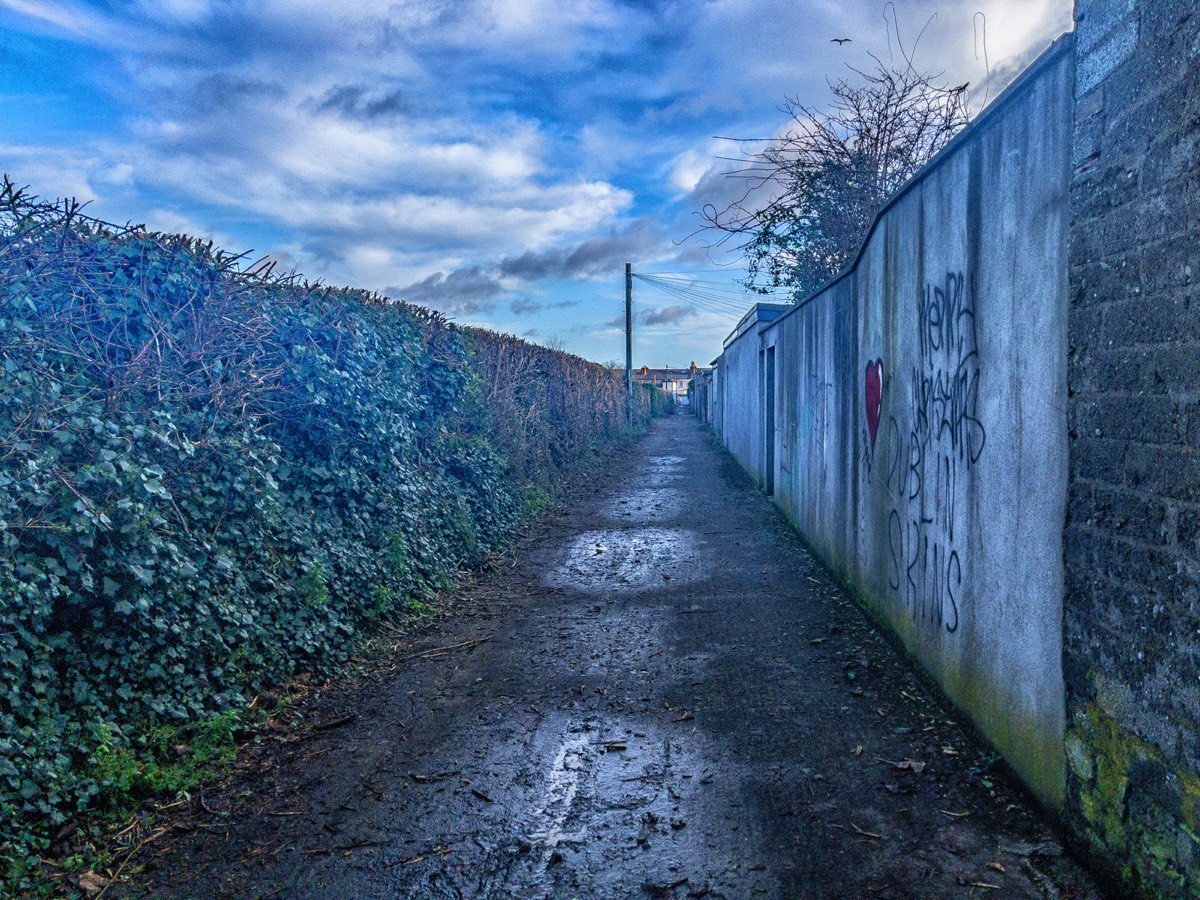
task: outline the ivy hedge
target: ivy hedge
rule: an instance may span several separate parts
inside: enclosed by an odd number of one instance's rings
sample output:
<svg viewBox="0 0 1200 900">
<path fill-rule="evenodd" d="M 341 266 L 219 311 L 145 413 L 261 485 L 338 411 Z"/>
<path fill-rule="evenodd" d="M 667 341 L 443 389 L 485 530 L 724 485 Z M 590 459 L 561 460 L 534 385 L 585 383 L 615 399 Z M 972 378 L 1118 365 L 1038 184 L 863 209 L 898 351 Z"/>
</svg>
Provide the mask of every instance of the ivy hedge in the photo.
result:
<svg viewBox="0 0 1200 900">
<path fill-rule="evenodd" d="M 331 673 L 378 619 L 399 616 L 497 547 L 524 513 L 586 458 L 629 436 L 623 379 L 602 366 L 505 336 L 455 326 L 431 311 L 359 291 L 305 283 L 188 237 L 108 225 L 82 216 L 74 203 L 44 203 L 5 180 L 0 191 L 0 738 L 0 849 L 10 886 L 68 823 L 128 785 L 128 768 L 113 763 L 148 753 L 148 736 L 241 708 L 253 694 L 302 672 Z M 633 431 L 644 425 L 656 397 L 640 394 Z"/>
</svg>

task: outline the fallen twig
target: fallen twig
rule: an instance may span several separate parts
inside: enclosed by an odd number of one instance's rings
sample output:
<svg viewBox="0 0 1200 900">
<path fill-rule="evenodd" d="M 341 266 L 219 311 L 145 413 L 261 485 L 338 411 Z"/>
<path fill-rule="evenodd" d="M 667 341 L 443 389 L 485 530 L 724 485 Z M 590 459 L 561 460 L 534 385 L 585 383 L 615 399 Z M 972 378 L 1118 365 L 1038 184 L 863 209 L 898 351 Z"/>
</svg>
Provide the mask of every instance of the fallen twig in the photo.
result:
<svg viewBox="0 0 1200 900">
<path fill-rule="evenodd" d="M 125 867 L 135 854 L 139 852 L 144 846 L 157 839 L 171 829 L 164 827 L 156 830 L 134 847 L 125 857 L 115 871 L 113 875 L 100 891 L 96 895 L 95 900 L 99 900 L 104 894 L 119 878 L 122 872 Z"/>
<path fill-rule="evenodd" d="M 490 635 L 482 638 L 465 641 L 443 647 L 419 651 L 400 657 L 400 661 L 417 658 L 427 659 L 456 650 L 469 648 L 491 639 Z"/>
<path fill-rule="evenodd" d="M 459 770 L 449 770 L 431 775 L 425 775 L 413 772 L 409 772 L 409 777 L 414 781 L 418 783 L 431 783 L 460 774 Z"/>
<path fill-rule="evenodd" d="M 379 841 L 355 841 L 348 844 L 325 848 L 315 848 L 303 851 L 305 855 L 328 855 L 336 853 L 348 852 L 365 847 L 377 846 Z"/>
</svg>

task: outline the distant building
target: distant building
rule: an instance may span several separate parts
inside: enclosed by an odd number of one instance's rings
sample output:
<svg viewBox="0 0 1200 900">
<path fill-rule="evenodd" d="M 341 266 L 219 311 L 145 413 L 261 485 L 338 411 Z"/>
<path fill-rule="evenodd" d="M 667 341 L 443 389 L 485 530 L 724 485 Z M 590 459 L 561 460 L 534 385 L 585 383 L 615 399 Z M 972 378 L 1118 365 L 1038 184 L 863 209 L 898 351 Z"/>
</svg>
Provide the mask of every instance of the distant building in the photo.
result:
<svg viewBox="0 0 1200 900">
<path fill-rule="evenodd" d="M 670 394 L 679 406 L 689 406 L 689 387 L 697 374 L 709 370 L 698 368 L 694 361 L 686 368 L 651 368 L 645 365 L 632 373 L 635 382 L 650 384 Z"/>
<path fill-rule="evenodd" d="M 689 395 L 691 410 L 701 421 L 710 425 L 719 432 L 719 425 L 715 403 L 716 397 L 716 364 L 719 360 L 714 361 L 713 368 L 699 369 L 690 386 Z"/>
</svg>

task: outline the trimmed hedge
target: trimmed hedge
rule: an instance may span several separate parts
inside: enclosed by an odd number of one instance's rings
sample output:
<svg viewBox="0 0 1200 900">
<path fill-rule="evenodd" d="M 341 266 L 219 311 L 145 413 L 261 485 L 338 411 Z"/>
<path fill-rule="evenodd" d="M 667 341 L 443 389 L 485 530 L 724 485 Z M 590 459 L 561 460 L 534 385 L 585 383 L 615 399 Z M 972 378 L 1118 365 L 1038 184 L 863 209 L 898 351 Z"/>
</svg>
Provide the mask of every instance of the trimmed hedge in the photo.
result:
<svg viewBox="0 0 1200 900">
<path fill-rule="evenodd" d="M 84 217 L 73 204 L 47 204 L 27 196 L 5 178 L 0 194 L 0 757 L 0 850 L 12 885 L 31 858 L 48 848 L 59 828 L 115 791 L 127 790 L 112 760 L 147 753 L 147 734 L 239 709 L 256 692 L 302 671 L 331 672 L 344 662 L 376 619 L 399 616 L 497 547 L 522 515 L 584 459 L 628 436 L 623 379 L 601 366 L 508 337 L 452 325 L 436 313 L 360 291 L 330 288 L 256 268 L 195 239 L 109 226 Z M 641 394 L 634 424 L 644 426 L 653 398 Z"/>
</svg>

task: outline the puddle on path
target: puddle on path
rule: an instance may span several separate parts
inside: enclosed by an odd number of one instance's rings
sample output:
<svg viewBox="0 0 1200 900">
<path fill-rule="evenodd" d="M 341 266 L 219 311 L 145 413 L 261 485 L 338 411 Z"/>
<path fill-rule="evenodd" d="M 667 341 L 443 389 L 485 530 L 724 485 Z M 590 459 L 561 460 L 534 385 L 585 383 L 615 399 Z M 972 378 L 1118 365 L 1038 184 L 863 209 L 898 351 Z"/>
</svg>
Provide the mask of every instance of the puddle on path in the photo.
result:
<svg viewBox="0 0 1200 900">
<path fill-rule="evenodd" d="M 586 833 L 583 829 L 568 833 L 563 830 L 578 791 L 580 774 L 586 765 L 587 755 L 584 750 L 589 744 L 588 736 L 584 735 L 568 739 L 563 743 L 549 769 L 542 804 L 534 811 L 541 824 L 533 830 L 532 837 L 550 851 L 562 842 L 582 840 Z"/>
<path fill-rule="evenodd" d="M 666 589 L 703 580 L 709 577 L 708 563 L 701 551 L 702 539 L 698 533 L 689 529 L 648 527 L 622 530 L 596 530 L 579 534 L 567 550 L 567 560 L 547 578 L 552 586 L 567 587 L 593 594 L 647 591 L 655 588 Z"/>
<path fill-rule="evenodd" d="M 649 480 L 664 481 L 682 479 L 686 471 L 686 458 L 679 456 L 667 455 L 665 456 L 649 456 L 644 458 L 641 468 Z"/>
<path fill-rule="evenodd" d="M 513 824 L 533 848 L 515 862 L 506 886 L 513 896 L 536 898 L 572 896 L 571 888 L 585 884 L 593 896 L 634 896 L 646 885 L 667 884 L 689 878 L 696 888 L 717 876 L 711 839 L 731 798 L 711 783 L 717 765 L 707 758 L 705 741 L 689 727 L 666 720 L 660 723 L 641 716 L 605 718 L 571 725 L 561 719 L 555 748 L 545 746 L 547 765 L 541 797 L 523 814 L 517 811 Z"/>
<path fill-rule="evenodd" d="M 603 510 L 603 515 L 607 518 L 620 522 L 646 523 L 669 520 L 678 516 L 683 511 L 686 497 L 683 491 L 676 488 L 646 488 L 625 493 L 613 499 Z"/>
</svg>

